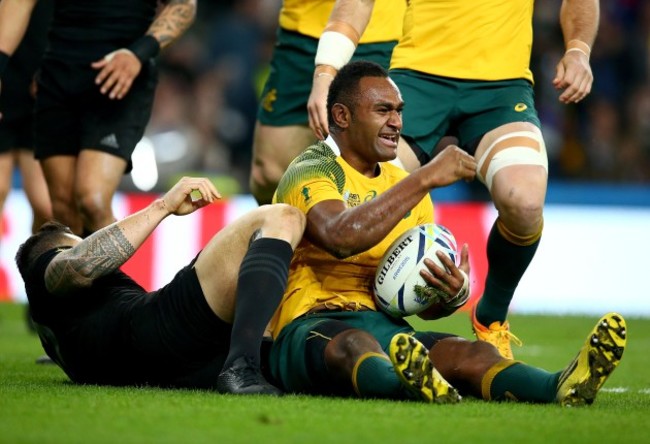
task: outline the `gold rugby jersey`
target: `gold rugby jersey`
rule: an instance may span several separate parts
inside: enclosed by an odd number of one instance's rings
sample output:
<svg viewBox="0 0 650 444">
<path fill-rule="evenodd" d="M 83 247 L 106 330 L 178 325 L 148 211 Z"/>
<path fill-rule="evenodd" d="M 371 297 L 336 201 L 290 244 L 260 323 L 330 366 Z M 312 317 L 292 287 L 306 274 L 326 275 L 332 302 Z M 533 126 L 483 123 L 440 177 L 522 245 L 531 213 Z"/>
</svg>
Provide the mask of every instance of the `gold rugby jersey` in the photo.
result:
<svg viewBox="0 0 650 444">
<path fill-rule="evenodd" d="M 428 194 L 419 204 L 408 213 L 382 242 L 365 252 L 340 260 L 303 238 L 296 250 L 291 264 L 288 283 L 282 304 L 271 322 L 271 332 L 275 338 L 284 326 L 315 306 L 326 303 L 332 307 L 356 304 L 372 309 L 376 309 L 372 294 L 373 281 L 377 265 L 392 242 L 401 234 L 408 229 L 421 224 L 433 222 L 433 202 Z M 286 203 L 298 208 L 306 214 L 317 203 L 327 200 L 341 200 L 349 207 L 357 206 L 373 199 L 407 176 L 407 172 L 389 163 L 380 163 L 381 173 L 378 177 L 370 178 L 364 176 L 353 168 L 341 157 L 337 157 L 325 143 L 319 142 L 306 150 L 291 163 L 279 184 L 273 202 Z"/>
<path fill-rule="evenodd" d="M 335 0 L 285 0 L 280 11 L 279 24 L 283 29 L 295 32 L 318 39 L 324 30 L 334 5 Z M 398 40 L 402 32 L 402 24 L 404 12 L 406 8 L 406 0 L 376 0 L 370 21 L 360 40 L 360 43 L 372 43 L 392 41 Z"/>
<path fill-rule="evenodd" d="M 534 81 L 529 67 L 533 36 L 532 21 L 534 0 L 410 0 L 404 19 L 403 35 L 393 52 L 390 68 L 409 69 L 440 76 L 463 79 L 484 80 L 501 80 L 522 78 Z"/>
</svg>

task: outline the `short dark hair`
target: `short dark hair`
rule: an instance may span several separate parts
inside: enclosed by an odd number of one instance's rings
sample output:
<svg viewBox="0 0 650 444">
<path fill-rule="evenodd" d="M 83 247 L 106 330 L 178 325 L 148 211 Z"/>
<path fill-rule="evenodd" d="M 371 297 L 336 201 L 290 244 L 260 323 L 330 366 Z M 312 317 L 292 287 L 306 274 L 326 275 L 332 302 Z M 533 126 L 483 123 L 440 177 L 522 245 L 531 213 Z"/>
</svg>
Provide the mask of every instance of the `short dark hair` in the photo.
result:
<svg viewBox="0 0 650 444">
<path fill-rule="evenodd" d="M 47 250 L 54 248 L 58 245 L 58 240 L 62 234 L 74 234 L 69 227 L 56 221 L 49 221 L 42 225 L 40 229 L 26 240 L 19 248 L 16 254 L 15 259 L 18 268 L 21 275 L 24 279 L 29 268 L 35 259 Z"/>
<path fill-rule="evenodd" d="M 330 86 L 327 99 L 327 104 L 328 122 L 330 130 L 338 128 L 335 123 L 332 116 L 332 109 L 334 104 L 340 103 L 348 107 L 352 112 L 355 108 L 358 102 L 359 96 L 359 84 L 361 79 L 365 77 L 377 77 L 388 78 L 388 71 L 380 65 L 370 61 L 360 60 L 351 62 L 343 66 L 334 79 Z"/>
</svg>

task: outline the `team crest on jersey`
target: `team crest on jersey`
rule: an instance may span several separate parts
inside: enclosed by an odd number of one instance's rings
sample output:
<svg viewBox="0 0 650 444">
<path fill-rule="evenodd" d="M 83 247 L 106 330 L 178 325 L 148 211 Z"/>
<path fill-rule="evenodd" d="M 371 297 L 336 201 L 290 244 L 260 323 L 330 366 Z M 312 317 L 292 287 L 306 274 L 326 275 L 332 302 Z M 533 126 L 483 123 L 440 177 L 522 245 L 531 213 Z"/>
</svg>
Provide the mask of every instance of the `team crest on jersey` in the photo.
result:
<svg viewBox="0 0 650 444">
<path fill-rule="evenodd" d="M 277 91 L 274 87 L 273 89 L 269 90 L 262 99 L 261 101 L 261 105 L 264 110 L 268 112 L 273 112 L 273 104 L 277 99 Z"/>
<path fill-rule="evenodd" d="M 522 112 L 526 110 L 527 109 L 527 105 L 523 103 L 517 103 L 514 108 L 515 111 L 518 112 Z"/>
<path fill-rule="evenodd" d="M 304 202 L 307 203 L 311 200 L 310 192 L 310 188 L 308 187 L 303 187 L 301 191 L 302 194 L 304 199 Z"/>
</svg>

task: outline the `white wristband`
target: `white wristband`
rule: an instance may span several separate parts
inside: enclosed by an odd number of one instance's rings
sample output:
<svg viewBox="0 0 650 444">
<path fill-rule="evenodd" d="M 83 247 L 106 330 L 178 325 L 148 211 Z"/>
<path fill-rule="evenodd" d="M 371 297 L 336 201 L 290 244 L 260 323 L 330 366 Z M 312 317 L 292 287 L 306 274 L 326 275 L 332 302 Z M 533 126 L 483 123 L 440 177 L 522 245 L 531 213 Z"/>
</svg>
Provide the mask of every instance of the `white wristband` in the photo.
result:
<svg viewBox="0 0 650 444">
<path fill-rule="evenodd" d="M 591 55 L 582 49 L 575 47 L 573 48 L 567 49 L 565 52 L 565 54 L 571 52 L 579 52 L 583 54 L 589 58 L 590 56 Z"/>
<path fill-rule="evenodd" d="M 343 34 L 335 31 L 326 31 L 321 36 L 319 40 L 318 47 L 315 59 L 315 65 L 328 65 L 338 70 L 350 60 L 356 48 L 355 43 L 349 38 Z"/>
<path fill-rule="evenodd" d="M 464 280 L 463 285 L 459 292 L 452 298 L 448 301 L 450 302 L 446 305 L 452 308 L 458 308 L 464 305 L 468 300 L 470 295 L 469 286 L 469 277 L 464 271 L 459 269 L 459 270 L 463 276 Z"/>
</svg>

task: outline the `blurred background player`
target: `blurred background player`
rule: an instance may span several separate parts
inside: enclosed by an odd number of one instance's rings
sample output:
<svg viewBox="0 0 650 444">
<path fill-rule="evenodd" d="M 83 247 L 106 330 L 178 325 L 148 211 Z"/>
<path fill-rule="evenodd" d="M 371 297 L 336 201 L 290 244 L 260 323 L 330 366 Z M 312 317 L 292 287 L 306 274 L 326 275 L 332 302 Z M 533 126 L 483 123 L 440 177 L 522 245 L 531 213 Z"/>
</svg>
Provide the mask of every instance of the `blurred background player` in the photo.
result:
<svg viewBox="0 0 650 444">
<path fill-rule="evenodd" d="M 0 74 L 3 90 L 0 96 L 0 214 L 12 185 L 13 174 L 15 166 L 20 171 L 22 186 L 33 212 L 32 233 L 51 217 L 52 210 L 47 188 L 40 165 L 34 157 L 32 132 L 34 99 L 34 77 L 45 48 L 47 30 L 52 16 L 53 0 L 41 0 L 35 9 L 23 40 L 12 57 L 8 62 L 4 73 Z"/>
<path fill-rule="evenodd" d="M 253 155 L 250 177 L 250 189 L 259 204 L 269 203 L 282 175 L 293 158 L 316 140 L 309 128 L 307 105 L 314 76 L 331 77 L 333 73 L 326 71 L 313 73 L 314 58 L 317 51 L 318 39 L 324 30 L 345 33 L 354 44 L 349 44 L 344 40 L 340 41 L 348 58 L 354 53 L 354 58 L 374 61 L 387 68 L 392 50 L 401 34 L 403 15 L 406 3 L 402 0 L 378 0 L 371 20 L 362 35 L 343 22 L 331 22 L 326 29 L 327 21 L 334 4 L 334 0 L 285 0 L 280 11 L 276 43 L 271 61 L 270 74 L 262 93 L 253 141 Z"/>
<path fill-rule="evenodd" d="M 169 0 L 159 5 L 156 0 L 84 1 L 56 2 L 46 50 L 38 79 L 35 121 L 35 156 L 41 163 L 51 198 L 54 217 L 72 229 L 75 234 L 86 235 L 113 222 L 112 199 L 123 175 L 131 170 L 131 154 L 143 134 L 151 112 L 157 79 L 154 57 L 188 28 L 195 18 L 196 0 Z M 3 0 L 0 4 L 0 50 L 5 58 L 13 53 L 23 36 L 36 0 Z"/>
<path fill-rule="evenodd" d="M 520 280 L 535 255 L 543 230 L 543 209 L 547 186 L 548 164 L 546 150 L 534 101 L 532 72 L 529 67 L 533 33 L 532 23 L 534 1 L 443 2 L 432 0 L 411 0 L 406 10 L 403 34 L 391 57 L 391 77 L 399 87 L 407 104 L 403 116 L 404 122 L 398 154 L 402 165 L 410 171 L 434 157 L 436 147 L 444 136 L 455 136 L 460 146 L 478 160 L 477 176 L 487 187 L 498 213 L 487 242 L 488 271 L 484 293 L 472 312 L 472 329 L 479 339 L 494 343 L 505 357 L 512 358 L 511 339 L 518 341 L 510 332 L 506 319 L 510 303 Z M 553 86 L 560 91 L 559 100 L 566 104 L 579 102 L 590 92 L 593 79 L 589 59 L 599 22 L 599 6 L 597 0 L 563 0 L 559 18 L 567 50 L 557 65 Z M 369 20 L 374 2 L 370 0 L 338 0 L 329 23 L 342 23 L 361 34 Z M 322 34 L 316 59 L 317 71 L 337 69 L 350 58 L 337 41 L 348 40 L 348 45 L 354 43 L 345 32 Z M 321 94 L 315 120 L 311 122 L 312 131 L 319 136 L 328 132 L 325 96 Z M 315 78 L 313 92 L 323 90 L 317 83 L 331 80 Z"/>
<path fill-rule="evenodd" d="M 47 31 L 52 16 L 53 0 L 41 0 L 34 10 L 24 38 L 12 57 L 8 62 L 4 73 L 0 73 L 0 77 L 4 91 L 0 96 L 0 234 L 4 229 L 2 222 L 2 214 L 6 200 L 13 184 L 14 168 L 18 169 L 23 190 L 32 211 L 32 232 L 36 231 L 41 225 L 52 217 L 52 209 L 47 187 L 40 164 L 34 157 L 33 146 L 33 119 L 35 88 L 35 75 L 45 49 Z M 26 321 L 28 329 L 33 330 L 29 306 L 27 306 Z M 36 362 L 52 362 L 47 356 L 42 356 Z"/>
</svg>

